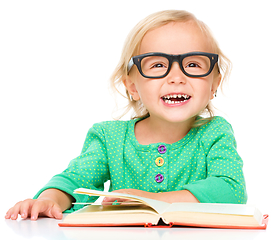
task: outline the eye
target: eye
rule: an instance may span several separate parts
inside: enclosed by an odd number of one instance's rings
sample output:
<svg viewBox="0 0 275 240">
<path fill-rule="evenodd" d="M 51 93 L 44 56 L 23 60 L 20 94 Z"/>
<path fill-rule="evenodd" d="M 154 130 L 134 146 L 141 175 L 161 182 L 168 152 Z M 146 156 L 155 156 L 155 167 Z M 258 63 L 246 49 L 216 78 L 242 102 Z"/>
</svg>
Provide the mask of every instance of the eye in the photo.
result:
<svg viewBox="0 0 275 240">
<path fill-rule="evenodd" d="M 160 63 L 155 63 L 157 64 L 152 65 L 152 68 L 161 68 L 165 67 L 164 64 Z"/>
<path fill-rule="evenodd" d="M 160 56 L 147 56 L 149 57 L 144 57 L 141 62 L 141 68 L 143 73 L 148 76 L 154 76 L 163 75 L 167 69 L 169 65 L 169 62 L 167 58 Z"/>
<path fill-rule="evenodd" d="M 198 64 L 194 63 L 190 63 L 185 66 L 187 67 L 200 67 Z"/>
</svg>

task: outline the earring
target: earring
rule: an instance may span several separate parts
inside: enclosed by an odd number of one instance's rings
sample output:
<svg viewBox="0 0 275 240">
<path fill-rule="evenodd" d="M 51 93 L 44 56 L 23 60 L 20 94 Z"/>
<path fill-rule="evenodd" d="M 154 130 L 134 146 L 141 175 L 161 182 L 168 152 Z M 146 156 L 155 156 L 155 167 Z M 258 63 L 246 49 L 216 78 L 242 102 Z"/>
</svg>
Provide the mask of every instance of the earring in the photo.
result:
<svg viewBox="0 0 275 240">
<path fill-rule="evenodd" d="M 217 89 L 214 94 L 214 97 L 217 97 Z"/>
<path fill-rule="evenodd" d="M 133 98 L 131 94 L 130 96 L 130 100 L 133 101 Z"/>
</svg>

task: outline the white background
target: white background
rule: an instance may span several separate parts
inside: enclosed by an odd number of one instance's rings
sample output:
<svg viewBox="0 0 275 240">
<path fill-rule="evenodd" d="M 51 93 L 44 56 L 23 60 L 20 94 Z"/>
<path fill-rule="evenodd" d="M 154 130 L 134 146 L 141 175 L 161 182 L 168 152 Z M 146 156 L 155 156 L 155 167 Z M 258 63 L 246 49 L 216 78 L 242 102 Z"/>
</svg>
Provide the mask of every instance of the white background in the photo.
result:
<svg viewBox="0 0 275 240">
<path fill-rule="evenodd" d="M 94 123 L 112 119 L 115 101 L 108 87 L 108 80 L 119 59 L 123 43 L 128 33 L 137 22 L 153 12 L 168 9 L 183 9 L 193 13 L 210 27 L 224 52 L 233 61 L 233 71 L 224 95 L 219 91 L 213 105 L 222 110 L 216 114 L 224 116 L 233 126 L 238 145 L 238 150 L 244 161 L 244 170 L 249 198 L 248 203 L 256 205 L 265 213 L 274 212 L 273 198 L 274 194 L 274 150 L 275 146 L 274 115 L 275 63 L 274 2 L 265 0 L 257 1 L 223 1 L 219 0 L 173 1 L 128 0 L 122 1 L 64 1 L 58 0 L 36 1 L 25 1 L 2 0 L 0 4 L 0 112 L 1 205 L 0 218 L 17 201 L 32 197 L 52 176 L 64 170 L 71 159 L 79 155 L 87 132 Z"/>
</svg>

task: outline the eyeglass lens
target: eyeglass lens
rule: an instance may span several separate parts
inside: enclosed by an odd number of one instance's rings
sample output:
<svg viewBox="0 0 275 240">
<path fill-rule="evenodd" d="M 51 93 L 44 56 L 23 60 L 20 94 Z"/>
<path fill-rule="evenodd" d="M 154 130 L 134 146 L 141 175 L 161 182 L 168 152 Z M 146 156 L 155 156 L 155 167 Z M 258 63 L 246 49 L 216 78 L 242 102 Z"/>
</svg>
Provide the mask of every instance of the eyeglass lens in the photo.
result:
<svg viewBox="0 0 275 240">
<path fill-rule="evenodd" d="M 141 63 L 141 67 L 143 74 L 149 77 L 156 77 L 164 75 L 168 70 L 169 65 L 169 61 L 166 57 L 160 56 L 147 56 L 142 59 Z M 201 75 L 206 74 L 209 70 L 211 66 L 211 64 L 210 60 L 207 56 L 199 55 L 193 55 L 195 56 L 191 56 L 185 57 L 182 61 L 182 66 L 186 73 L 190 74 L 191 75 Z"/>
</svg>

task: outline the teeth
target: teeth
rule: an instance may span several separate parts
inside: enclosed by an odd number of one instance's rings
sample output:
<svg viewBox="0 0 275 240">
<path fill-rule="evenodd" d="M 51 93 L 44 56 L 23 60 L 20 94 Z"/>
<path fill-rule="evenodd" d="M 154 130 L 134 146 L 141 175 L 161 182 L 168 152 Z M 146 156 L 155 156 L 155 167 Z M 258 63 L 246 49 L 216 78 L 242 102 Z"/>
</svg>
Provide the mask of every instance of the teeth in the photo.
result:
<svg viewBox="0 0 275 240">
<path fill-rule="evenodd" d="M 167 95 L 162 98 L 164 99 L 168 99 L 169 100 L 171 98 L 185 98 L 185 99 L 189 98 L 189 95 L 173 94 L 175 95 L 170 94 L 172 95 Z"/>
<path fill-rule="evenodd" d="M 173 104 L 177 103 L 186 102 L 188 99 L 189 101 L 190 96 L 185 94 L 168 94 L 170 95 L 166 95 L 162 97 L 163 101 L 168 104 Z M 173 101 L 169 99 L 172 98 L 177 98 L 181 101 Z"/>
<path fill-rule="evenodd" d="M 170 104 L 180 103 L 183 102 L 187 101 L 190 97 L 189 95 L 175 94 L 169 94 L 171 95 L 167 95 L 163 97 L 162 97 L 165 102 L 165 103 Z M 169 99 L 171 98 L 175 99 L 177 98 L 181 101 L 173 101 Z M 184 100 L 181 99 L 184 98 Z"/>
</svg>

